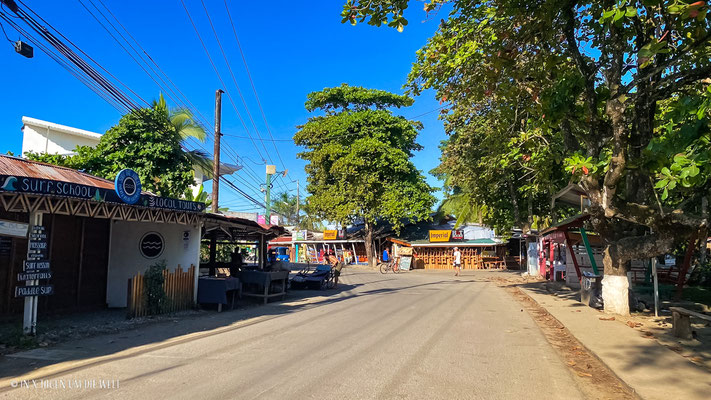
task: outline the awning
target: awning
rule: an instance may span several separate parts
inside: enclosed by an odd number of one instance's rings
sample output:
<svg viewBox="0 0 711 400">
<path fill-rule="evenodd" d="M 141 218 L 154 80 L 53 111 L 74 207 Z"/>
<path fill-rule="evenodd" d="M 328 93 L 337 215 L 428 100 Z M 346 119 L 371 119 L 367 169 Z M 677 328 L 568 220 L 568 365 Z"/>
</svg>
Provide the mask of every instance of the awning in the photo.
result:
<svg viewBox="0 0 711 400">
<path fill-rule="evenodd" d="M 285 228 L 277 225 L 262 225 L 257 222 L 237 217 L 230 217 L 220 214 L 206 213 L 204 219 L 204 230 L 203 235 L 213 232 L 217 232 L 217 240 L 224 241 L 259 241 L 263 238 L 266 240 L 270 240 L 286 233 Z"/>
</svg>

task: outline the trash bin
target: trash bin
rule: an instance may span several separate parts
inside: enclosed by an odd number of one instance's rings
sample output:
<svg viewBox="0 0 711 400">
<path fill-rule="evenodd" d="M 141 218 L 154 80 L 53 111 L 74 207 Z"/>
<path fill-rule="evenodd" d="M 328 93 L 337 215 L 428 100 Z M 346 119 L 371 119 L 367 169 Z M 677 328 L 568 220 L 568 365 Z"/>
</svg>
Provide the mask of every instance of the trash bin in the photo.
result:
<svg viewBox="0 0 711 400">
<path fill-rule="evenodd" d="M 584 270 L 581 285 L 581 302 L 586 305 L 596 308 L 599 308 L 599 304 L 601 299 L 601 295 L 602 283 L 601 285 L 602 275 L 597 275 L 591 272 L 585 271 Z"/>
</svg>

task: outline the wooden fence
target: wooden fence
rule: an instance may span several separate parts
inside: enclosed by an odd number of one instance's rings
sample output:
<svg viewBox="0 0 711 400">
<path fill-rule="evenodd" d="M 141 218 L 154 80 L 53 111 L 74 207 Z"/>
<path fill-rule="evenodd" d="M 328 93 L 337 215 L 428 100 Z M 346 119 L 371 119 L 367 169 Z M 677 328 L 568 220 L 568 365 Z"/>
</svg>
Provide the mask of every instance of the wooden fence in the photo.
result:
<svg viewBox="0 0 711 400">
<path fill-rule="evenodd" d="M 453 269 L 453 250 L 449 247 L 419 247 L 415 250 L 417 254 L 416 259 L 422 260 L 425 269 Z M 494 263 L 489 261 L 498 261 L 497 265 L 501 268 L 505 266 L 503 257 L 482 257 L 482 249 L 473 247 L 460 247 L 461 257 L 461 264 L 463 269 L 477 269 L 494 268 Z"/>
<path fill-rule="evenodd" d="M 164 280 L 163 288 L 168 298 L 168 302 L 163 312 L 169 313 L 193 308 L 194 304 L 195 265 L 192 265 L 184 272 L 179 264 L 177 268 L 173 273 L 167 270 L 163 270 Z M 149 308 L 147 304 L 144 274 L 138 273 L 128 280 L 128 317 L 131 318 L 145 316 L 149 314 Z"/>
</svg>

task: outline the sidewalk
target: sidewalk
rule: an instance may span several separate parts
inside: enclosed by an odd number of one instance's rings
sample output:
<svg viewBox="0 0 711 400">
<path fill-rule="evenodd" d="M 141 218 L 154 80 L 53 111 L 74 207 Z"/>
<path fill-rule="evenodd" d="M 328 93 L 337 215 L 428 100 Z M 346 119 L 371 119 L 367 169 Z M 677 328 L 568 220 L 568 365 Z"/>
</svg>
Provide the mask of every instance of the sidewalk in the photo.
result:
<svg viewBox="0 0 711 400">
<path fill-rule="evenodd" d="M 644 399 L 708 399 L 711 395 L 711 372 L 693 363 L 679 354 L 662 345 L 652 336 L 645 336 L 640 330 L 631 328 L 618 318 L 614 320 L 600 320 L 609 316 L 595 309 L 584 306 L 571 296 L 557 296 L 547 291 L 544 283 L 537 282 L 517 285 L 523 292 L 532 298 L 568 329 L 570 333 L 611 369 L 617 376 L 631 387 Z"/>
</svg>

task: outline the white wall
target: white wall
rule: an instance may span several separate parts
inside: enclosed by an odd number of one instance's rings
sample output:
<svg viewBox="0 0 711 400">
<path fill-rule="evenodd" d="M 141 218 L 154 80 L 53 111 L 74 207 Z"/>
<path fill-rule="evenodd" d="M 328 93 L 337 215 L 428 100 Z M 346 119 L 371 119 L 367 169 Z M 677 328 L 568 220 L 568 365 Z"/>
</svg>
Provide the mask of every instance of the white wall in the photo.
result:
<svg viewBox="0 0 711 400">
<path fill-rule="evenodd" d="M 192 265 L 196 265 L 196 272 L 199 267 L 200 233 L 199 227 L 195 225 L 168 224 L 139 222 L 113 221 L 112 225 L 110 254 L 107 283 L 107 302 L 109 307 L 127 307 L 127 289 L 128 279 L 138 272 L 143 272 L 151 265 L 159 261 L 164 260 L 171 271 L 176 269 L 179 264 L 184 271 Z M 161 234 L 166 244 L 163 253 L 155 259 L 147 259 L 140 253 L 139 242 L 146 232 L 157 232 Z M 186 246 L 183 236 L 183 231 L 189 231 L 189 239 Z"/>
<path fill-rule="evenodd" d="M 60 131 L 51 128 L 31 125 L 26 124 L 23 128 L 23 132 L 22 155 L 29 151 L 40 153 L 57 154 L 63 155 L 72 154 L 77 146 L 95 146 L 98 144 L 100 135 L 96 134 L 98 137 L 81 136 Z"/>
</svg>

